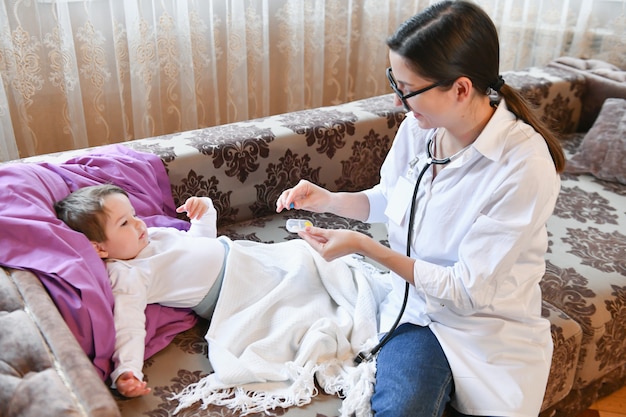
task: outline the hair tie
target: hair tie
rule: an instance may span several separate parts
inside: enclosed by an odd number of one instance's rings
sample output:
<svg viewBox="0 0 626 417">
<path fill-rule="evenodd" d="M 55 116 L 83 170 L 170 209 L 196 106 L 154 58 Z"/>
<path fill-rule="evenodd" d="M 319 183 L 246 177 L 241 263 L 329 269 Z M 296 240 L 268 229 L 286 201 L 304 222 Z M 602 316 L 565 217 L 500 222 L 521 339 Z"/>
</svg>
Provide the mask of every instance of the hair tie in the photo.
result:
<svg viewBox="0 0 626 417">
<path fill-rule="evenodd" d="M 494 83 L 490 85 L 490 89 L 491 88 L 497 92 L 499 92 L 502 87 L 505 83 L 505 82 L 502 76 L 500 74 L 498 77 L 498 80 Z"/>
</svg>

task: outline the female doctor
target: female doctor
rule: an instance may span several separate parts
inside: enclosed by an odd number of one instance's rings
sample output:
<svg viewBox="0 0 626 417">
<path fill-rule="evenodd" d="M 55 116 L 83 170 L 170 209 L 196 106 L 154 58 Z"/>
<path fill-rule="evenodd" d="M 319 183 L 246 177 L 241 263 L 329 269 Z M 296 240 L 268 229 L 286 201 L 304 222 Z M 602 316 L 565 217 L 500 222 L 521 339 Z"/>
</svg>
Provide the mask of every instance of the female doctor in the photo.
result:
<svg viewBox="0 0 626 417">
<path fill-rule="evenodd" d="M 472 2 L 443 0 L 404 22 L 388 40 L 390 66 L 386 73 L 392 88 L 408 112 L 381 169 L 381 182 L 369 190 L 353 193 L 331 192 L 304 180 L 282 193 L 277 202 L 277 212 L 290 208 L 331 213 L 367 222 L 385 222 L 388 227 L 390 249 L 359 232 L 308 227 L 298 234 L 328 260 L 357 252 L 391 269 L 394 289 L 381 306 L 381 332 L 389 332 L 375 352 L 366 352 L 360 360 L 376 354 L 377 370 L 372 405 L 375 416 L 441 416 L 448 403 L 457 415 L 536 417 L 540 410 L 551 363 L 552 343 L 549 322 L 541 317 L 540 280 L 544 274 L 547 243 L 546 222 L 553 210 L 560 186 L 558 173 L 563 169 L 564 155 L 557 139 L 531 112 L 525 102 L 499 75 L 499 43 L 496 28 L 486 13 Z"/>
</svg>

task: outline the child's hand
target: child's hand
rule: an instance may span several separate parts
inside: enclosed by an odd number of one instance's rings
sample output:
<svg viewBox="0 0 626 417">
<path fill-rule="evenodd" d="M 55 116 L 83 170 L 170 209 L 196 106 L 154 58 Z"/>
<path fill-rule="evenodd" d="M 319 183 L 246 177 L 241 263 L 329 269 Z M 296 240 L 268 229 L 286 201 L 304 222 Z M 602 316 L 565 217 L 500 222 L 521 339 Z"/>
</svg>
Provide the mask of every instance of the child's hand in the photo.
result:
<svg viewBox="0 0 626 417">
<path fill-rule="evenodd" d="M 134 376 L 132 372 L 128 371 L 123 373 L 117 378 L 116 383 L 117 389 L 120 394 L 126 397 L 136 397 L 140 396 L 145 395 L 151 392 L 151 389 L 147 387 L 147 383 L 138 379 Z"/>
<path fill-rule="evenodd" d="M 194 196 L 187 199 L 185 203 L 176 209 L 177 213 L 187 212 L 187 216 L 191 219 L 199 219 L 208 211 L 209 207 L 204 199 L 199 197 Z"/>
</svg>

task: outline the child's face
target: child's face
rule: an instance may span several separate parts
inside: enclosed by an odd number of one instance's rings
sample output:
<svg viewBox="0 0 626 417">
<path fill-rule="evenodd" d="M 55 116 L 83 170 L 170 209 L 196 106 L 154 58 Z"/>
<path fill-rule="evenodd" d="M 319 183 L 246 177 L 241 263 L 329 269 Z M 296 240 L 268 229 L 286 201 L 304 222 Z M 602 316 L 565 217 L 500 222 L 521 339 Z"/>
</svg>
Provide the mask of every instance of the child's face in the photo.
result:
<svg viewBox="0 0 626 417">
<path fill-rule="evenodd" d="M 114 193 L 105 197 L 104 204 L 107 214 L 105 226 L 106 242 L 93 243 L 101 258 L 108 258 L 125 260 L 134 258 L 149 244 L 147 228 L 144 222 L 137 217 L 128 197 L 122 194 Z"/>
</svg>

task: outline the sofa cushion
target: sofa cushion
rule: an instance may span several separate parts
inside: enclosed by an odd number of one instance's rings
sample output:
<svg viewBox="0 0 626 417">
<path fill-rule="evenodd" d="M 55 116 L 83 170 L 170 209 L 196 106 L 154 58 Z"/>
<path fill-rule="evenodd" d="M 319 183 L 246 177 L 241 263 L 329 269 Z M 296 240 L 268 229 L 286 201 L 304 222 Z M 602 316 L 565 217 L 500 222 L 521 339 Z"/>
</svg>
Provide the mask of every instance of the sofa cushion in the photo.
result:
<svg viewBox="0 0 626 417">
<path fill-rule="evenodd" d="M 626 127 L 626 99 L 610 98 L 605 101 L 598 116 L 591 129 L 587 132 L 579 149 L 568 161 L 566 165 L 566 172 L 573 173 L 590 173 L 600 179 L 608 181 L 616 181 L 626 185 Z"/>
<path fill-rule="evenodd" d="M 574 174 L 564 173 L 562 177 L 561 189 L 553 215 L 548 221 L 549 243 L 546 274 L 541 282 L 543 299 L 566 314 L 580 325 L 583 331 L 580 349 L 580 356 L 573 388 L 580 389 L 622 366 L 626 351 L 626 335 L 623 324 L 626 313 L 626 234 L 626 211 L 620 208 L 626 207 L 626 196 L 622 183 L 608 182 L 587 174 Z M 582 138 L 583 134 L 576 134 L 564 139 L 566 154 L 569 158 L 581 148 L 575 146 Z"/>
</svg>

